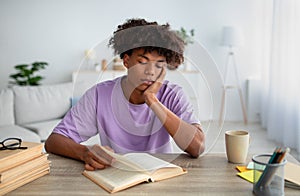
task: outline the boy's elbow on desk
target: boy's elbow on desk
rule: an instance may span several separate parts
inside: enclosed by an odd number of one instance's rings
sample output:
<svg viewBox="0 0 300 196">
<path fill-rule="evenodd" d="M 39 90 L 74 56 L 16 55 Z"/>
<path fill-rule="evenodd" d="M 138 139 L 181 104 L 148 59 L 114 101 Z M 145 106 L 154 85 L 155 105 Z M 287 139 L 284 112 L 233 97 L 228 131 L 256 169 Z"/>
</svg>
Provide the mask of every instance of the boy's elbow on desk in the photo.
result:
<svg viewBox="0 0 300 196">
<path fill-rule="evenodd" d="M 198 146 L 197 148 L 192 149 L 188 152 L 192 158 L 197 158 L 203 153 L 205 149 L 205 145 L 204 141 L 201 141 Z"/>
</svg>

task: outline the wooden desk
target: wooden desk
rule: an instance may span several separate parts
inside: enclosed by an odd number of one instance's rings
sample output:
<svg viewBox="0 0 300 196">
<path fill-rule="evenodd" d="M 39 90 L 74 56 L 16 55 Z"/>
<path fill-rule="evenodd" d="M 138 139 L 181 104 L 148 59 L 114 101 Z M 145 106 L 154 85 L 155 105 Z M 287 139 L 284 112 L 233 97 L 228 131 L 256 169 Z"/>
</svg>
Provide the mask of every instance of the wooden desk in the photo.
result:
<svg viewBox="0 0 300 196">
<path fill-rule="evenodd" d="M 234 167 L 237 165 L 228 163 L 225 154 L 222 153 L 218 154 L 208 154 L 197 159 L 192 159 L 183 154 L 174 154 L 154 155 L 165 160 L 170 161 L 187 169 L 188 173 L 184 175 L 154 183 L 144 183 L 123 191 L 113 194 L 114 195 L 252 195 L 252 184 L 236 176 L 237 171 Z M 37 196 L 46 195 L 111 195 L 81 174 L 83 170 L 83 163 L 66 158 L 50 154 L 48 159 L 52 161 L 50 174 L 40 178 L 13 191 L 6 195 L 26 195 L 30 196 L 39 195 Z M 299 195 L 300 191 L 298 190 L 287 188 L 285 186 L 285 195 Z"/>
</svg>

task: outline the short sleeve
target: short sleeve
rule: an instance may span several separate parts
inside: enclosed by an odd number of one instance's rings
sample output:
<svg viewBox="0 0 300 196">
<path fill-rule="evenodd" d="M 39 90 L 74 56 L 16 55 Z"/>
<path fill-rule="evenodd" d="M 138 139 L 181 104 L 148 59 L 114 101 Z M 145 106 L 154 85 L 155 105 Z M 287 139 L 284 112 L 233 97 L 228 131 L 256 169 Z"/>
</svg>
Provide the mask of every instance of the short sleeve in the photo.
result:
<svg viewBox="0 0 300 196">
<path fill-rule="evenodd" d="M 178 102 L 174 102 L 178 104 L 175 105 L 176 110 L 175 114 L 179 116 L 182 120 L 191 124 L 200 124 L 200 120 L 196 118 L 194 108 L 193 106 L 186 95 L 180 87 L 180 91 L 178 91 Z"/>
<path fill-rule="evenodd" d="M 161 88 L 161 102 L 169 109 L 181 119 L 190 124 L 200 124 L 200 121 L 195 115 L 194 107 L 193 106 L 181 87 L 175 84 L 173 84 L 168 81 L 166 81 L 163 88 Z"/>
<path fill-rule="evenodd" d="M 55 128 L 52 132 L 63 135 L 73 140 L 78 143 L 85 141 L 98 133 L 97 126 L 96 106 L 97 94 L 97 90 L 95 85 L 85 93 L 79 100 L 76 105 L 75 105 L 70 109 L 62 120 Z"/>
</svg>

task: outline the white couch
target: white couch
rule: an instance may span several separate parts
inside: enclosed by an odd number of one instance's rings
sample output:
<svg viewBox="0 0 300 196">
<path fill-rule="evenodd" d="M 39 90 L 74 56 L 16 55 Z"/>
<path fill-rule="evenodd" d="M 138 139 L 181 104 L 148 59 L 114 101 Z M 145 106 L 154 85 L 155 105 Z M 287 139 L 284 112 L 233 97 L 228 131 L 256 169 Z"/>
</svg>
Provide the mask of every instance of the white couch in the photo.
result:
<svg viewBox="0 0 300 196">
<path fill-rule="evenodd" d="M 21 138 L 25 141 L 42 142 L 47 139 L 48 136 L 59 122 L 71 106 L 72 91 L 73 87 L 72 83 L 63 83 L 63 84 L 21 87 L 17 86 L 7 89 L 0 90 L 0 141 L 1 141 L 9 137 L 17 137 Z"/>
</svg>

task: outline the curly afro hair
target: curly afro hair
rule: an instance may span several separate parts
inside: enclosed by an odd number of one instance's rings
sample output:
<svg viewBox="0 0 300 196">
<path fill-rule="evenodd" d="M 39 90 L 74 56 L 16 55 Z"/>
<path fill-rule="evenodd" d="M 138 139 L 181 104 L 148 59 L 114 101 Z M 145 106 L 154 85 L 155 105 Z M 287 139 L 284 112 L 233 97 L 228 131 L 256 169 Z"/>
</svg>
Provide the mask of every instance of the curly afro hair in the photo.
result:
<svg viewBox="0 0 300 196">
<path fill-rule="evenodd" d="M 112 47 L 116 55 L 119 54 L 121 59 L 126 54 L 131 55 L 133 50 L 141 48 L 145 50 L 145 53 L 155 51 L 157 51 L 159 55 L 165 56 L 169 69 L 176 69 L 179 65 L 183 63 L 184 59 L 183 53 L 184 51 L 184 41 L 178 36 L 176 32 L 171 30 L 169 24 L 160 25 L 156 22 L 148 22 L 143 19 L 128 19 L 125 23 L 119 26 L 110 39 L 108 45 Z"/>
</svg>

